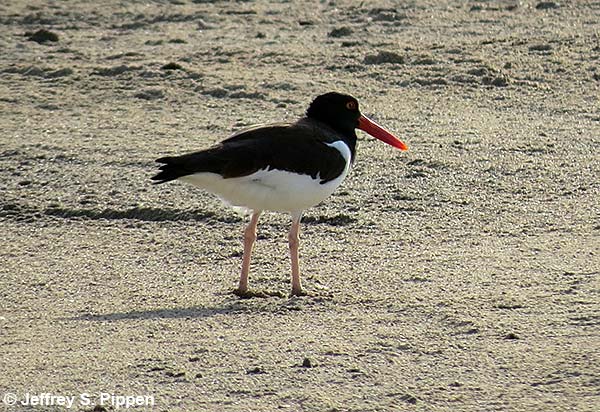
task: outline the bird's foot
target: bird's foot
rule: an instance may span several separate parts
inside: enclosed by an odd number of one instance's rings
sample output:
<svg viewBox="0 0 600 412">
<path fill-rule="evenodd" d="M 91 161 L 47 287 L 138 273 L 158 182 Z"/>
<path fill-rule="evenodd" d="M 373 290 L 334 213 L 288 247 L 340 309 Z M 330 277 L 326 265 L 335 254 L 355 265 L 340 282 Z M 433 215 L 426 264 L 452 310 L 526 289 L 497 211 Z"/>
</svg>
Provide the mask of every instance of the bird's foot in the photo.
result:
<svg viewBox="0 0 600 412">
<path fill-rule="evenodd" d="M 280 297 L 285 297 L 280 292 L 258 291 L 253 291 L 248 289 L 244 290 L 237 289 L 233 290 L 233 294 L 234 294 L 243 299 L 259 298 Z"/>
<path fill-rule="evenodd" d="M 302 297 L 303 296 L 309 296 L 309 293 L 304 290 L 305 289 L 299 288 L 292 288 L 292 290 L 290 296 Z"/>
</svg>

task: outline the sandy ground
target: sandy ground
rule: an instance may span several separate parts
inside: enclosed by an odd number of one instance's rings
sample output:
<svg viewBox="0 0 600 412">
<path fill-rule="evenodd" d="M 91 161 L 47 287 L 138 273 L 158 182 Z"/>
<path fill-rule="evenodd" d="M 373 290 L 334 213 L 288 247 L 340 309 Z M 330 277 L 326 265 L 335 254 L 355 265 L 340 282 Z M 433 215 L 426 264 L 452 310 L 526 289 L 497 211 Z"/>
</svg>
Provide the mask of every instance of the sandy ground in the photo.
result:
<svg viewBox="0 0 600 412">
<path fill-rule="evenodd" d="M 100 396 L 148 396 L 135 410 L 182 411 L 591 411 L 600 409 L 600 3 L 591 1 L 533 2 L 529 1 L 287 2 L 171 1 L 37 1 L 0 3 L 0 266 L 0 411 L 66 410 L 58 397 L 76 396 L 72 410 L 117 410 L 118 401 Z M 366 112 L 406 141 L 412 150 L 403 154 L 361 133 L 357 161 L 351 175 L 331 199 L 305 213 L 301 249 L 303 281 L 311 296 L 289 299 L 288 216 L 269 213 L 262 218 L 250 279 L 253 289 L 281 293 L 281 297 L 241 300 L 230 293 L 239 278 L 243 218 L 211 196 L 185 184 L 151 185 L 155 157 L 203 148 L 250 124 L 296 119 L 315 96 L 334 89 L 357 96 Z M 28 39 L 41 28 L 57 35 L 58 41 L 37 42 Z M 47 393 L 43 406 L 26 406 L 26 396 Z"/>
</svg>

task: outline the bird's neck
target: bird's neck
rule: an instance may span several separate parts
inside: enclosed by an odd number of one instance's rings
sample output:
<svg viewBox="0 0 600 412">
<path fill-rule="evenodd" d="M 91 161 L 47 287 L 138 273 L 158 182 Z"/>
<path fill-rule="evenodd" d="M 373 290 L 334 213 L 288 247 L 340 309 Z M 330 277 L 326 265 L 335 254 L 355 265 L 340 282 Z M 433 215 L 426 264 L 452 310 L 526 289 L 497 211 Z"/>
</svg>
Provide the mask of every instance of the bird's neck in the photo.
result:
<svg viewBox="0 0 600 412">
<path fill-rule="evenodd" d="M 299 123 L 304 123 L 313 127 L 317 126 L 318 133 L 323 134 L 320 138 L 324 141 L 331 142 L 342 140 L 349 147 L 351 154 L 351 162 L 354 162 L 357 141 L 357 137 L 355 129 L 341 130 L 333 127 L 327 123 L 310 117 L 307 117 L 300 119 Z"/>
<path fill-rule="evenodd" d="M 352 130 L 351 134 L 347 137 L 348 136 L 344 135 L 344 140 L 345 142 L 348 146 L 350 150 L 351 154 L 351 162 L 352 164 L 355 158 L 356 148 L 357 138 L 355 130 Z"/>
</svg>

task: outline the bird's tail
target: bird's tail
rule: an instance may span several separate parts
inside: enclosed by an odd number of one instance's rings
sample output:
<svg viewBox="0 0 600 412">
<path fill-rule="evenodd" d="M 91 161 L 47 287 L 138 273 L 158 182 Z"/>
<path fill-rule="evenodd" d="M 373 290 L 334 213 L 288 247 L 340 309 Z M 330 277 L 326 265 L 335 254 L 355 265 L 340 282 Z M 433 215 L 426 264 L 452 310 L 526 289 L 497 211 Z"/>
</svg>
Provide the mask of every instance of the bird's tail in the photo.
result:
<svg viewBox="0 0 600 412">
<path fill-rule="evenodd" d="M 158 184 L 168 182 L 177 179 L 190 173 L 180 166 L 174 157 L 164 157 L 156 160 L 157 163 L 161 163 L 160 172 L 151 178 L 151 180 L 154 180 L 154 184 Z"/>
</svg>

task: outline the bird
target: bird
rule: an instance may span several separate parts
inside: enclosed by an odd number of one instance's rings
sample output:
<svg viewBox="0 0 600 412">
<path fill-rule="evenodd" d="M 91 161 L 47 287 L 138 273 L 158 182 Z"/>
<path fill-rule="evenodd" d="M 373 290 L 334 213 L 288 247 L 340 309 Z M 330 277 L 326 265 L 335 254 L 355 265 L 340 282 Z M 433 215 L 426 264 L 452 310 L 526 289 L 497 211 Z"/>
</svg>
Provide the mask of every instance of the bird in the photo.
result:
<svg viewBox="0 0 600 412">
<path fill-rule="evenodd" d="M 249 288 L 249 274 L 252 250 L 255 242 L 259 217 L 263 211 L 285 212 L 291 215 L 291 225 L 288 235 L 291 264 L 291 296 L 301 296 L 306 294 L 301 284 L 299 261 L 299 243 L 300 221 L 305 210 L 318 204 L 329 196 L 337 189 L 348 174 L 355 160 L 358 129 L 402 151 L 409 150 L 405 143 L 371 119 L 361 113 L 357 99 L 347 94 L 330 92 L 317 96 L 310 104 L 304 115 L 294 122 L 259 125 L 242 130 L 206 149 L 177 156 L 160 157 L 156 160 L 160 165 L 158 174 L 150 178 L 157 184 L 177 180 L 194 185 L 221 198 L 227 204 L 247 210 L 250 218 L 243 232 L 243 249 L 241 273 L 238 286 L 233 292 L 240 297 L 250 297 L 255 296 Z"/>
</svg>

